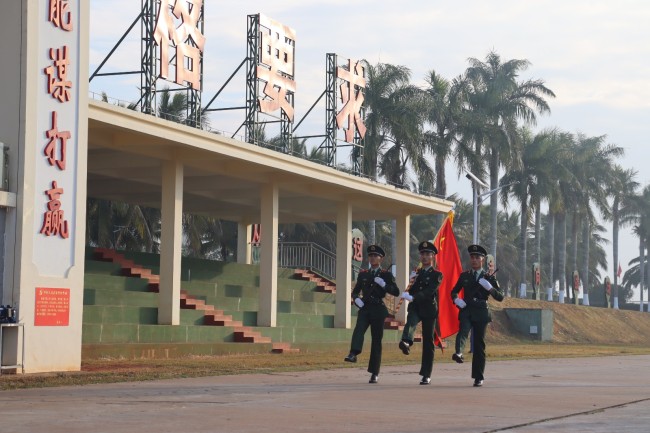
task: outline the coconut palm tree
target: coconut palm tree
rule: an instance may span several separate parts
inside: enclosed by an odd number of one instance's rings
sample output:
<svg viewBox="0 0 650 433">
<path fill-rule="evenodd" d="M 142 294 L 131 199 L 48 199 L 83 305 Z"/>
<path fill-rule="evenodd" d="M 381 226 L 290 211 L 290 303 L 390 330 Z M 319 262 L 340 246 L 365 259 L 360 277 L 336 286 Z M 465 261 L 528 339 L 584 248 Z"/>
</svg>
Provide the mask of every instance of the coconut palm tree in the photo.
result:
<svg viewBox="0 0 650 433">
<path fill-rule="evenodd" d="M 646 252 L 650 238 L 650 186 L 646 186 L 634 199 L 631 204 L 634 208 L 629 212 L 634 222 L 633 232 L 639 239 L 639 257 L 632 259 L 629 264 L 630 268 L 624 273 L 622 284 L 626 290 L 631 292 L 631 287 L 638 284 L 640 295 L 640 310 L 643 311 L 643 300 L 644 288 L 648 286 L 650 282 L 650 273 L 647 272 L 648 264 L 648 259 Z"/>
<path fill-rule="evenodd" d="M 373 65 L 364 60 L 367 76 L 364 102 L 366 109 L 365 125 L 367 129 L 363 142 L 364 149 L 363 168 L 363 173 L 371 179 L 376 181 L 378 177 L 380 159 L 385 142 L 385 136 L 390 133 L 389 118 L 395 110 L 396 94 L 403 88 L 409 85 L 411 74 L 410 70 L 403 66 L 381 63 Z M 370 221 L 368 239 L 370 243 L 376 243 L 375 235 L 376 229 L 374 221 Z"/>
<path fill-rule="evenodd" d="M 636 171 L 616 166 L 612 173 L 613 177 L 612 181 L 609 185 L 609 194 L 612 199 L 611 211 L 612 231 L 613 257 L 613 268 L 614 270 L 612 295 L 614 308 L 618 308 L 618 275 L 619 259 L 618 255 L 619 243 L 619 228 L 630 225 L 634 222 L 634 204 L 636 189 L 640 186 L 635 179 L 636 175 Z"/>
<path fill-rule="evenodd" d="M 497 53 L 489 52 L 484 62 L 474 58 L 469 59 L 470 66 L 465 73 L 469 83 L 469 94 L 467 99 L 472 116 L 469 131 L 473 131 L 475 145 L 487 161 L 490 175 L 490 189 L 497 189 L 499 180 L 499 170 L 503 165 L 511 169 L 520 166 L 520 148 L 516 139 L 517 121 L 522 120 L 527 124 L 534 125 L 536 120 L 536 114 L 550 112 L 549 106 L 545 98 L 554 97 L 554 93 L 544 85 L 542 80 L 517 81 L 519 74 L 530 66 L 530 61 L 523 59 L 515 59 L 503 61 Z M 489 248 L 496 259 L 497 241 L 497 223 L 498 197 L 494 194 L 490 198 L 491 202 Z"/>
<path fill-rule="evenodd" d="M 137 205 L 99 199 L 88 197 L 87 203 L 86 245 L 132 251 L 158 252 L 160 240 L 160 210 L 148 208 Z"/>
<path fill-rule="evenodd" d="M 531 221 L 530 208 L 536 209 L 535 237 L 538 243 L 535 253 L 538 261 L 541 256 L 540 230 L 541 224 L 540 205 L 542 198 L 550 195 L 549 191 L 555 186 L 554 180 L 561 174 L 566 177 L 566 169 L 561 162 L 560 158 L 562 154 L 562 142 L 553 139 L 556 131 L 546 130 L 534 135 L 529 129 L 521 128 L 520 133 L 522 145 L 522 165 L 517 169 L 508 169 L 499 182 L 503 187 L 501 198 L 501 204 L 507 209 L 509 196 L 512 196 L 520 205 L 520 213 L 521 219 L 519 241 L 519 273 L 521 277 L 520 284 L 526 284 L 528 272 L 527 249 L 528 228 Z"/>
<path fill-rule="evenodd" d="M 446 171 L 446 164 L 451 158 L 455 159 L 459 173 L 472 165 L 479 165 L 476 156 L 470 142 L 461 139 L 462 117 L 462 108 L 465 85 L 462 76 L 456 78 L 452 81 L 447 80 L 431 69 L 425 79 L 428 85 L 425 91 L 426 103 L 426 118 L 432 129 L 424 133 L 425 146 L 434 156 L 434 164 L 435 180 L 433 192 L 437 197 L 446 198 L 447 194 Z M 438 225 L 442 225 L 443 215 L 437 217 Z M 471 160 L 470 164 L 465 162 Z"/>
<path fill-rule="evenodd" d="M 605 143 L 605 136 L 593 137 L 587 137 L 582 134 L 578 134 L 576 140 L 575 156 L 572 171 L 579 186 L 578 191 L 578 200 L 574 209 L 573 240 L 573 269 L 578 269 L 577 263 L 578 257 L 578 234 L 582 230 L 583 240 L 583 258 L 582 277 L 583 287 L 589 287 L 589 274 L 588 270 L 589 262 L 591 231 L 590 227 L 595 223 L 597 216 L 593 213 L 594 208 L 599 210 L 601 216 L 608 219 L 610 209 L 607 199 L 607 187 L 612 181 L 612 171 L 616 159 L 622 156 L 623 152 L 621 147 Z"/>
</svg>

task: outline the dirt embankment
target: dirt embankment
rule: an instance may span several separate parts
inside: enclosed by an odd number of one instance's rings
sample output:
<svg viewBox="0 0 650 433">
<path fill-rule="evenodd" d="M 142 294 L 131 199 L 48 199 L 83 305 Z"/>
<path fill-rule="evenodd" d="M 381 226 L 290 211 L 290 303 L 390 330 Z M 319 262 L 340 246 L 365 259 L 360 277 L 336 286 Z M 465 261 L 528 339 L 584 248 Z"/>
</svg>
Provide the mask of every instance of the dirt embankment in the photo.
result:
<svg viewBox="0 0 650 433">
<path fill-rule="evenodd" d="M 506 298 L 502 303 L 490 301 L 490 307 L 492 311 L 493 321 L 488 332 L 488 341 L 495 343 L 512 343 L 521 341 L 522 335 L 515 332 L 506 315 L 504 309 L 509 308 L 544 309 L 552 310 L 554 323 L 553 343 L 603 344 L 628 344 L 638 346 L 650 346 L 650 313 L 634 311 L 606 309 L 595 307 L 578 306 L 571 304 L 560 304 L 556 302 L 540 301 L 510 298 Z"/>
</svg>

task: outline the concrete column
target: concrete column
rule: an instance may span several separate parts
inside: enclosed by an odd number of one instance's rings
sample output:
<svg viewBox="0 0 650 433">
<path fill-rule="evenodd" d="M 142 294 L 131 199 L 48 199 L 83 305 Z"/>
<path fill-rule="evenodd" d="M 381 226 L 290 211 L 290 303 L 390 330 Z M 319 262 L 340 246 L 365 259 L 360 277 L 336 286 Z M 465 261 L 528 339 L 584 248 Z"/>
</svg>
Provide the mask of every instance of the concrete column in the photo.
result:
<svg viewBox="0 0 650 433">
<path fill-rule="evenodd" d="M 336 328 L 351 328 L 351 302 L 352 280 L 352 213 L 350 204 L 346 202 L 338 204 L 336 224 L 337 236 L 336 259 L 336 302 L 334 324 Z"/>
<path fill-rule="evenodd" d="M 408 285 L 408 279 L 411 269 L 409 269 L 409 249 L 410 227 L 410 214 L 396 220 L 396 232 L 397 248 L 394 254 L 394 262 L 396 266 L 396 282 L 402 293 Z M 408 301 L 405 300 L 397 314 L 396 319 L 404 323 L 406 320 Z"/>
<path fill-rule="evenodd" d="M 277 185 L 272 184 L 261 187 L 261 225 L 263 232 L 261 241 L 260 274 L 259 308 L 257 320 L 257 326 L 275 327 L 277 319 L 277 274 L 278 226 L 278 220 L 279 194 Z"/>
<path fill-rule="evenodd" d="M 246 222 L 239 222 L 238 225 L 237 250 L 237 263 L 242 264 L 252 264 L 251 255 L 251 243 L 250 243 L 252 231 L 252 225 Z"/>
<path fill-rule="evenodd" d="M 72 26 L 66 29 L 49 18 L 49 2 L 33 0 L 2 1 L 0 17 L 0 74 L 4 83 L 0 86 L 0 141 L 8 147 L 8 182 L 0 193 L 0 206 L 6 207 L 2 283 L 2 303 L 12 305 L 17 311 L 18 321 L 23 324 L 24 334 L 17 328 L 5 329 L 3 333 L 3 365 L 21 364 L 23 352 L 25 373 L 79 370 L 81 364 L 85 239 L 85 217 L 87 174 L 88 20 L 89 2 L 71 2 L 62 21 Z M 64 51 L 69 64 L 65 69 L 65 78 L 61 78 L 52 58 Z M 47 131 L 52 131 L 54 151 L 47 150 L 50 144 L 46 138 Z M 50 87 L 50 77 L 65 84 L 62 88 L 55 82 Z M 65 156 L 60 152 L 66 142 Z"/>
<path fill-rule="evenodd" d="M 183 165 L 177 161 L 164 161 L 162 168 L 162 194 L 161 227 L 160 283 L 160 291 L 158 299 L 158 324 L 178 325 L 180 321 L 180 292 L 181 270 L 182 226 L 183 194 Z"/>
</svg>

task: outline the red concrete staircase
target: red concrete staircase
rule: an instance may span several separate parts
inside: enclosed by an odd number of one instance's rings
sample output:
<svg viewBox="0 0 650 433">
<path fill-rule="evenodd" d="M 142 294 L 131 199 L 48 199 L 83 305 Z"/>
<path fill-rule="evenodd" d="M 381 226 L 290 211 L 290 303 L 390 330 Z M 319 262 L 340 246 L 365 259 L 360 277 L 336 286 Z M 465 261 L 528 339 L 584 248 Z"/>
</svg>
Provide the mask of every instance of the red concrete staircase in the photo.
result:
<svg viewBox="0 0 650 433">
<path fill-rule="evenodd" d="M 241 321 L 233 320 L 232 316 L 224 314 L 224 310 L 217 310 L 214 305 L 208 304 L 203 300 L 190 295 L 187 290 L 182 289 L 180 295 L 180 303 L 181 308 L 186 309 L 198 310 L 204 312 L 204 325 L 215 326 L 225 326 L 234 328 L 234 341 L 244 343 L 272 343 L 272 353 L 288 353 L 299 352 L 299 349 L 291 347 L 290 343 L 273 343 L 270 337 L 265 337 L 248 326 L 244 326 Z M 102 248 L 95 248 L 95 256 L 98 260 L 112 262 L 121 266 L 122 275 L 131 277 L 142 278 L 148 280 L 148 287 L 150 291 L 159 292 L 160 276 L 152 273 L 150 269 L 144 268 L 114 250 Z"/>
<path fill-rule="evenodd" d="M 309 270 L 303 269 L 296 269 L 294 272 L 294 278 L 302 280 L 310 281 L 315 282 L 317 287 L 316 289 L 318 292 L 331 293 L 336 293 L 336 285 L 331 281 Z"/>
<path fill-rule="evenodd" d="M 294 278 L 308 281 L 315 282 L 317 286 L 317 291 L 327 293 L 336 293 L 336 287 L 335 283 L 309 270 L 303 269 L 294 269 Z M 390 316 L 385 319 L 384 329 L 395 330 L 403 330 L 404 324 L 393 316 Z"/>
<path fill-rule="evenodd" d="M 396 319 L 393 315 L 389 315 L 385 320 L 384 325 L 384 329 L 395 330 L 400 330 L 400 331 L 404 329 L 404 324 L 400 321 Z"/>
</svg>

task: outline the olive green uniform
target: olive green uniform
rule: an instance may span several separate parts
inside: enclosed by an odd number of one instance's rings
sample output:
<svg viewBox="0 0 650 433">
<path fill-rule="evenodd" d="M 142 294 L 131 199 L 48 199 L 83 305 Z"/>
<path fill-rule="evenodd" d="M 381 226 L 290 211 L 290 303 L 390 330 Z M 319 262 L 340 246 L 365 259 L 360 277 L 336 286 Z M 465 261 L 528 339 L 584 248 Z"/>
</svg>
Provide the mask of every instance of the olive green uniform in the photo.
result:
<svg viewBox="0 0 650 433">
<path fill-rule="evenodd" d="M 378 268 L 374 270 L 365 270 L 359 273 L 356 284 L 352 292 L 353 300 L 361 296 L 364 306 L 359 310 L 355 327 L 352 337 L 350 354 L 359 355 L 362 351 L 365 333 L 370 326 L 372 339 L 370 357 L 367 371 L 375 375 L 379 375 L 382 352 L 382 343 L 385 319 L 389 314 L 383 300 L 387 292 L 395 296 L 399 296 L 399 289 L 391 272 Z M 382 278 L 386 284 L 383 288 L 373 281 L 377 277 Z"/>
<path fill-rule="evenodd" d="M 460 290 L 464 289 L 463 299 L 467 304 L 465 308 L 459 310 L 460 329 L 456 336 L 455 347 L 456 353 L 461 354 L 466 344 L 469 332 L 473 328 L 473 340 L 472 377 L 476 380 L 483 380 L 486 360 L 486 354 L 485 335 L 487 326 L 492 320 L 487 300 L 491 296 L 499 302 L 503 300 L 504 296 L 495 277 L 487 275 L 481 270 L 476 274 L 472 270 L 461 273 L 457 282 L 451 292 L 452 301 L 456 299 Z M 479 278 L 485 278 L 494 288 L 489 292 L 478 283 Z"/>
<path fill-rule="evenodd" d="M 443 277 L 441 273 L 430 267 L 420 271 L 417 275 L 409 291 L 410 295 L 413 296 L 413 301 L 409 303 L 407 320 L 402 335 L 402 340 L 413 346 L 413 337 L 417 324 L 422 321 L 422 334 L 423 344 L 420 374 L 425 377 L 430 377 L 432 371 L 434 359 L 434 330 L 438 316 L 438 305 L 439 287 Z"/>
</svg>

